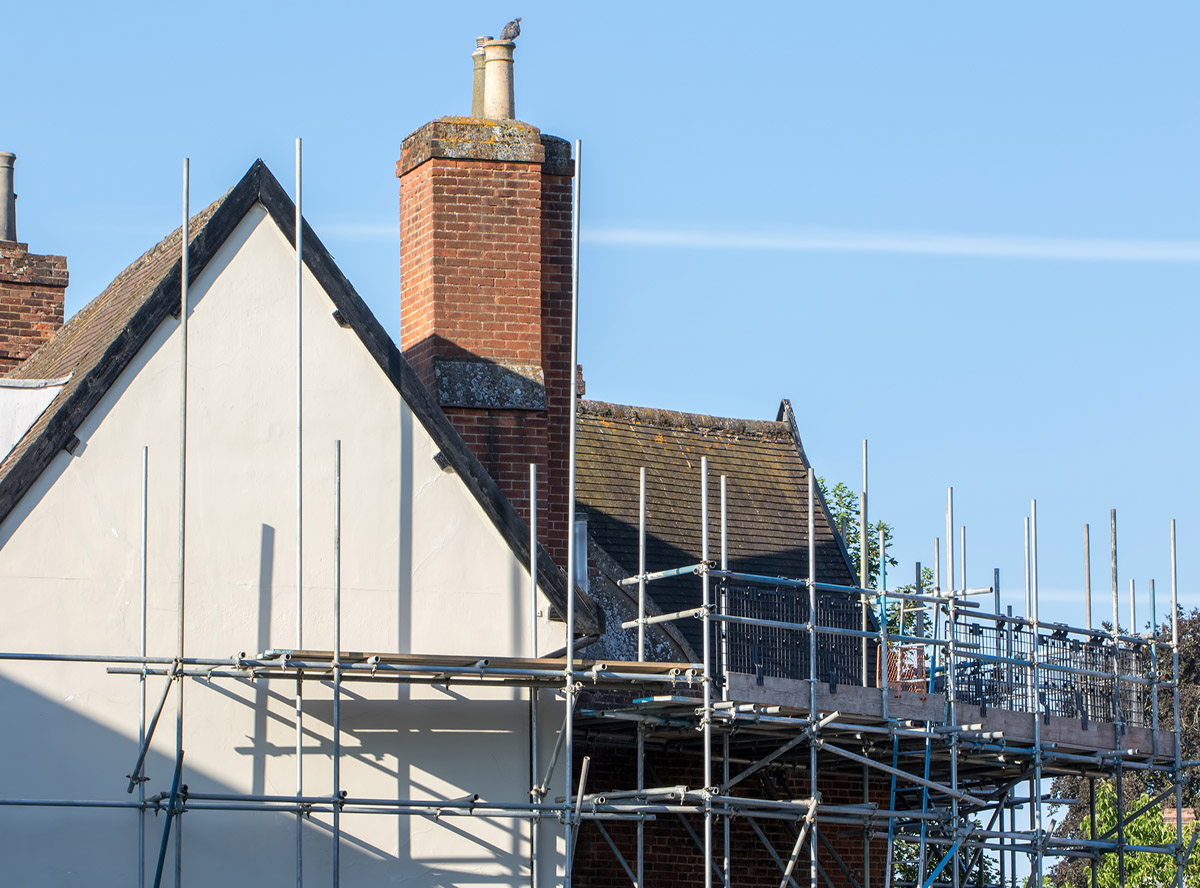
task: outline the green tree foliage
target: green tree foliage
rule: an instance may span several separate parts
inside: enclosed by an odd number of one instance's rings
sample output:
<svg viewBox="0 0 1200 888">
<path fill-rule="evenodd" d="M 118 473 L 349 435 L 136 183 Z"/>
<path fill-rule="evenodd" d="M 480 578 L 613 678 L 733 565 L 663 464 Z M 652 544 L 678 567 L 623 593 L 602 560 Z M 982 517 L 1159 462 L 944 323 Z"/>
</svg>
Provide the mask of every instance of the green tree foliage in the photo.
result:
<svg viewBox="0 0 1200 888">
<path fill-rule="evenodd" d="M 1181 749 L 1183 761 L 1200 759 L 1200 609 L 1184 612 L 1181 608 L 1179 613 L 1180 707 Z M 1083 777 L 1064 776 L 1054 779 L 1051 795 L 1079 800 L 1074 804 L 1066 807 L 1055 835 L 1078 838 L 1089 836 L 1091 781 Z M 1126 813 L 1131 813 L 1151 798 L 1172 786 L 1171 775 L 1144 771 L 1125 771 L 1122 787 Z M 1052 884 L 1072 888 L 1090 888 L 1090 867 L 1087 859 L 1065 858 L 1051 870 Z M 1173 695 L 1169 688 L 1162 688 L 1158 698 L 1161 731 L 1174 731 Z M 1185 771 L 1183 801 L 1186 808 L 1195 808 L 1200 802 L 1200 774 Z M 1109 782 L 1097 781 L 1097 812 L 1107 804 L 1113 819 L 1108 823 L 1115 826 L 1116 794 Z M 1160 648 L 1158 668 L 1161 682 L 1167 685 L 1174 677 L 1174 670 L 1168 647 Z M 1148 819 L 1163 824 L 1161 809 L 1156 807 L 1137 819 L 1136 824 Z M 1171 628 L 1169 618 L 1159 628 L 1159 638 L 1170 639 Z M 1158 859 L 1156 866 L 1169 865 L 1173 879 L 1173 863 L 1159 855 L 1139 855 Z M 1127 885 L 1171 885 L 1173 882 L 1135 882 L 1129 878 Z M 1168 844 L 1175 841 L 1174 826 L 1167 826 Z M 1115 855 L 1105 855 L 1105 866 L 1116 866 Z M 1166 805 L 1173 807 L 1174 799 L 1172 794 L 1166 798 Z M 1199 878 L 1187 884 L 1200 884 Z"/>
<path fill-rule="evenodd" d="M 1174 885 L 1175 864 L 1171 857 L 1162 854 L 1146 852 L 1126 852 L 1125 857 L 1125 885 L 1129 888 L 1155 888 Z M 1177 839 L 1175 825 L 1165 822 L 1160 806 L 1154 805 L 1141 815 L 1126 823 L 1124 830 L 1124 838 L 1127 845 L 1148 846 L 1172 845 Z M 1106 783 L 1099 783 L 1096 792 L 1097 823 L 1096 836 L 1091 835 L 1090 824 L 1086 832 L 1089 838 L 1103 836 L 1117 826 L 1117 803 L 1115 790 Z M 1120 888 L 1118 854 L 1112 853 L 1104 856 L 1096 878 L 1099 888 Z M 1193 856 L 1185 868 L 1184 885 L 1200 884 L 1200 858 Z M 1150 795 L 1143 794 L 1133 801 L 1130 807 L 1135 810 L 1150 801 Z M 1184 828 L 1183 837 L 1186 844 L 1197 827 L 1192 823 Z"/>
<path fill-rule="evenodd" d="M 861 574 L 861 554 L 859 522 L 859 494 L 841 481 L 830 487 L 825 478 L 817 477 L 817 484 L 826 502 L 834 525 L 842 536 L 854 569 Z M 932 636 L 932 624 L 928 613 L 909 604 L 893 601 L 888 605 L 887 624 L 889 633 L 894 634 Z M 880 581 L 880 553 L 879 536 L 883 533 L 883 555 L 888 570 L 898 566 L 898 561 L 888 553 L 893 543 L 894 530 L 891 524 L 880 520 L 868 524 L 868 536 L 869 584 L 877 589 Z M 933 589 L 934 573 L 928 566 L 922 566 L 921 571 L 921 588 L 927 591 Z M 917 592 L 916 584 L 912 582 L 902 585 L 895 585 L 896 574 L 892 574 L 892 580 L 887 584 L 890 592 Z M 904 626 L 900 627 L 902 613 Z"/>
<path fill-rule="evenodd" d="M 824 477 L 817 477 L 817 483 L 828 507 L 834 526 L 838 528 L 846 545 L 853 567 L 862 575 L 860 535 L 859 526 L 859 494 L 841 481 L 830 487 Z M 893 526 L 882 521 L 868 523 L 868 585 L 875 587 L 879 580 L 880 559 L 879 535 L 882 530 L 884 540 L 884 554 L 890 548 L 893 535 Z M 886 563 L 888 567 L 894 567 L 899 563 L 888 554 Z"/>
</svg>

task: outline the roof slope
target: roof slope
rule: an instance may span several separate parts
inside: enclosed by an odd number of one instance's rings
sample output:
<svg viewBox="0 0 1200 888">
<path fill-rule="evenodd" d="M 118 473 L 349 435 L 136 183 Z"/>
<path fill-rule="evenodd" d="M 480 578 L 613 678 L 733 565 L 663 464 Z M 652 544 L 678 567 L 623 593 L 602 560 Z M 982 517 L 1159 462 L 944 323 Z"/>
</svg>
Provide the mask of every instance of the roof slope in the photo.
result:
<svg viewBox="0 0 1200 888">
<path fill-rule="evenodd" d="M 138 311 L 179 262 L 182 225 L 120 273 L 102 293 L 69 319 L 53 337 L 26 360 L 15 367 L 5 378 L 20 379 L 47 379 L 71 375 L 64 388 L 0 465 L 0 480 L 36 444 L 61 407 L 76 396 L 121 334 L 131 323 Z M 202 231 L 230 192 L 190 219 L 189 231 L 193 239 Z M 0 520 L 7 514 L 8 507 L 0 504 Z"/>
<path fill-rule="evenodd" d="M 179 311 L 181 268 L 181 227 L 127 268 L 96 299 L 74 316 L 56 335 L 9 376 L 23 378 L 73 376 L 0 466 L 0 522 L 6 518 L 56 454 L 68 445 L 76 429 L 162 322 Z M 304 263 L 334 303 L 344 323 L 353 330 L 426 429 L 523 565 L 529 561 L 529 529 L 455 430 L 306 221 L 303 225 Z M 189 221 L 189 280 L 195 280 L 248 211 L 258 202 L 290 240 L 295 234 L 295 205 L 265 164 L 258 159 L 234 188 Z M 563 572 L 543 550 L 539 555 L 539 582 L 560 614 L 565 613 L 567 583 Z M 577 595 L 578 630 L 592 633 L 600 628 L 598 614 L 591 600 Z"/>
<path fill-rule="evenodd" d="M 700 460 L 708 457 L 710 559 L 717 560 L 720 554 L 720 475 L 727 475 L 729 567 L 734 571 L 802 579 L 808 575 L 807 462 L 787 405 L 777 422 L 721 418 L 589 401 L 582 401 L 577 436 L 577 504 L 587 509 L 590 535 L 632 576 L 638 571 L 639 469 L 647 468 L 647 570 L 652 572 L 700 562 L 702 548 L 700 512 Z M 817 574 L 825 582 L 854 585 L 857 579 L 818 491 L 815 512 Z M 699 605 L 699 584 L 694 577 L 654 581 L 649 591 L 664 613 Z M 701 641 L 700 622 L 691 620 L 676 623 L 697 651 Z"/>
</svg>

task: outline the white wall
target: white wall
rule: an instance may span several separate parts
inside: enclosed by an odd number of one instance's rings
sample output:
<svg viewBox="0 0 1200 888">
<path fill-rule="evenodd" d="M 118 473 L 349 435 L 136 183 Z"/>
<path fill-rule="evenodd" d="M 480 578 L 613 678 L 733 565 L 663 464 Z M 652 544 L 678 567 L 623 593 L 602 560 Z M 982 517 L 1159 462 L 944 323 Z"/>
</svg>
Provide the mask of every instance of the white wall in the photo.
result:
<svg viewBox="0 0 1200 888">
<path fill-rule="evenodd" d="M 304 648 L 332 648 L 333 440 L 343 441 L 342 645 L 345 650 L 528 656 L 529 576 L 458 476 L 433 462 L 437 447 L 353 333 L 334 322 L 332 303 L 306 270 L 304 302 Z M 261 207 L 254 207 L 193 286 L 189 324 L 186 579 L 186 654 L 211 657 L 296 646 L 295 251 Z M 137 654 L 140 629 L 140 498 L 143 445 L 148 449 L 148 653 L 170 656 L 176 652 L 178 485 L 178 322 L 168 319 L 76 433 L 84 446 L 59 456 L 0 528 L 1 650 Z M 342 788 L 357 797 L 452 798 L 475 792 L 492 801 L 527 799 L 528 713 L 526 693 L 351 682 L 342 704 Z M 0 734 L 0 796 L 130 800 L 124 789 L 138 749 L 138 678 L 106 674 L 104 665 L 0 662 L 0 699 L 9 729 Z M 488 885 L 528 883 L 528 827 L 523 821 L 346 815 L 341 884 Z M 291 794 L 296 790 L 294 682 L 188 681 L 185 687 L 185 777 L 191 791 Z M 12 885 L 137 884 L 136 812 L 0 808 L 0 856 Z M 184 815 L 184 874 L 190 884 L 294 884 L 295 819 L 285 814 L 193 812 Z M 306 686 L 305 793 L 331 792 L 331 691 L 313 682 Z M 175 701 L 172 697 L 151 749 L 146 795 L 168 791 L 174 759 Z M 315 816 L 304 825 L 307 880 L 322 885 L 330 875 L 330 840 L 326 820 Z M 544 693 L 542 746 L 548 758 L 562 710 Z M 562 850 L 548 825 L 541 874 L 550 885 Z M 540 647 L 543 652 L 565 644 L 563 627 L 541 619 Z M 152 871 L 164 818 L 147 818 L 147 867 Z M 151 707 L 165 679 L 147 680 Z"/>
</svg>

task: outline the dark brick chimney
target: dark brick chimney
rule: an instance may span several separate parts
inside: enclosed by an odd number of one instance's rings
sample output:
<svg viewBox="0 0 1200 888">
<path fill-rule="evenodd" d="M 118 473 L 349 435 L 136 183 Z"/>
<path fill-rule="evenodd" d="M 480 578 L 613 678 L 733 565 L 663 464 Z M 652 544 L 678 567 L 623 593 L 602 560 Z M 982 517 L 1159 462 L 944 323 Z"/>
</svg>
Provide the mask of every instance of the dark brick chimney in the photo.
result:
<svg viewBox="0 0 1200 888">
<path fill-rule="evenodd" d="M 404 141 L 399 162 L 401 233 L 401 349 L 467 443 L 521 514 L 528 518 L 528 463 L 539 464 L 539 533 L 549 553 L 564 567 L 569 518 L 566 500 L 570 386 L 570 328 L 572 160 L 569 143 L 514 120 L 444 117 L 423 126 Z"/>
<path fill-rule="evenodd" d="M 6 375 L 47 341 L 63 325 L 65 292 L 68 282 L 66 257 L 29 253 L 27 244 L 16 242 L 15 195 L 13 188 L 13 170 L 15 155 L 0 152 L 0 376 Z"/>
</svg>

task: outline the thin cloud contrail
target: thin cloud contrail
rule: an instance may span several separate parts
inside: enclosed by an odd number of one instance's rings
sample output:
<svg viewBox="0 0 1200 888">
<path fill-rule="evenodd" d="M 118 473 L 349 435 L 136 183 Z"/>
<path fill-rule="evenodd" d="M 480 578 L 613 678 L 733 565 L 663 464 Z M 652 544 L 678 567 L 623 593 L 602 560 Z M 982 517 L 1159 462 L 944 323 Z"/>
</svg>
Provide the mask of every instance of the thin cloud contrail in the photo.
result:
<svg viewBox="0 0 1200 888">
<path fill-rule="evenodd" d="M 1167 263 L 1200 263 L 1200 240 L 1159 240 L 1039 237 L 872 232 L 816 229 L 787 232 L 757 233 L 630 228 L 584 228 L 584 242 L 610 245 L 688 249 L 754 250 L 782 252 L 842 252 L 998 258 Z"/>
<path fill-rule="evenodd" d="M 772 252 L 830 252 L 1080 261 L 1163 263 L 1200 263 L 1200 240 L 1163 239 L 1043 237 L 852 231 L 831 229 L 807 229 L 784 232 L 752 232 L 584 226 L 582 233 L 584 243 L 602 245 L 717 250 L 752 250 Z M 322 230 L 332 237 L 387 239 L 400 237 L 397 224 L 334 223 L 324 225 Z"/>
</svg>

